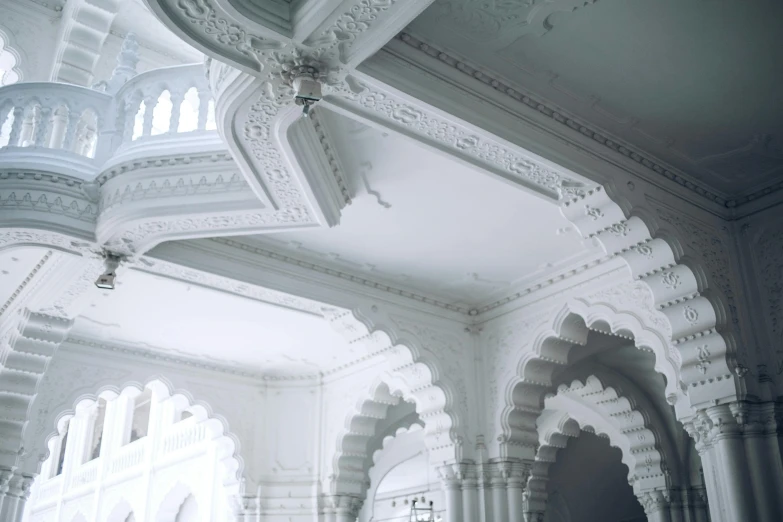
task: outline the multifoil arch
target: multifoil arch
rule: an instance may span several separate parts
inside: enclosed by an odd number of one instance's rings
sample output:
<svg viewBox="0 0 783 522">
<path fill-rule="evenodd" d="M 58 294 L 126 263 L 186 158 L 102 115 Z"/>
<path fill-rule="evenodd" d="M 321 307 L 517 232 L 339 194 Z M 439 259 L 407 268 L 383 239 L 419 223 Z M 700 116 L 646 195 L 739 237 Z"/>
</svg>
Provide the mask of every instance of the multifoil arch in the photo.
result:
<svg viewBox="0 0 783 522">
<path fill-rule="evenodd" d="M 702 264 L 686 257 L 681 234 L 670 229 L 662 229 L 659 236 L 658 220 L 650 215 L 643 206 L 634 206 L 610 185 L 588 190 L 562 203 L 561 210 L 585 238 L 594 238 L 610 256 L 618 256 L 624 260 L 634 279 L 643 283 L 651 292 L 655 307 L 664 314 L 671 327 L 670 341 L 679 351 L 682 361 L 680 372 L 692 405 L 705 406 L 716 401 L 734 401 L 740 394 L 738 367 L 735 359 L 736 343 L 730 328 L 724 297 L 716 298 L 721 292 Z"/>
<path fill-rule="evenodd" d="M 540 326 L 530 337 L 532 341 L 518 360 L 515 377 L 509 381 L 504 391 L 505 406 L 501 413 L 501 428 L 500 445 L 501 453 L 510 457 L 529 458 L 539 442 L 535 423 L 544 406 L 544 396 L 553 390 L 556 374 L 569 366 L 569 355 L 574 347 L 586 346 L 588 334 L 591 330 L 622 338 L 634 343 L 637 348 L 652 352 L 655 356 L 655 370 L 666 378 L 666 400 L 678 408 L 678 415 L 686 416 L 692 414 L 687 394 L 680 384 L 681 378 L 676 355 L 672 354 L 667 343 L 660 333 L 648 328 L 635 314 L 618 311 L 606 304 L 589 305 L 577 298 L 565 303 L 554 316 L 551 322 Z"/>
<path fill-rule="evenodd" d="M 456 343 L 455 336 L 427 327 L 412 326 L 404 322 L 386 317 L 374 304 L 367 310 L 338 310 L 324 315 L 331 324 L 349 343 L 363 343 L 367 350 L 368 356 L 381 355 L 387 364 L 386 383 L 404 395 L 405 399 L 415 403 L 417 412 L 425 424 L 425 438 L 433 459 L 448 462 L 461 461 L 464 423 L 467 408 L 466 399 L 460 398 L 466 396 L 465 385 L 460 376 L 446 376 L 441 367 L 442 361 L 448 355 L 432 352 L 437 347 L 452 346 Z"/>
</svg>

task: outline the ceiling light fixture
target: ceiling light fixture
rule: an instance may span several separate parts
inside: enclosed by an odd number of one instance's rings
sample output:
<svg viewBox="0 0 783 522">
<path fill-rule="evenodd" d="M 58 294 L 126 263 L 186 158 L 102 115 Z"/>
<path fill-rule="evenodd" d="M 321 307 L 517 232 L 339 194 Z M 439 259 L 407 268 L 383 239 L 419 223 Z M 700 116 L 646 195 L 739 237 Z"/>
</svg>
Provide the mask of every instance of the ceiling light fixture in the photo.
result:
<svg viewBox="0 0 783 522">
<path fill-rule="evenodd" d="M 119 255 L 108 252 L 104 252 L 104 260 L 105 270 L 98 278 L 95 283 L 98 288 L 111 290 L 115 288 L 116 272 L 122 259 Z"/>
</svg>

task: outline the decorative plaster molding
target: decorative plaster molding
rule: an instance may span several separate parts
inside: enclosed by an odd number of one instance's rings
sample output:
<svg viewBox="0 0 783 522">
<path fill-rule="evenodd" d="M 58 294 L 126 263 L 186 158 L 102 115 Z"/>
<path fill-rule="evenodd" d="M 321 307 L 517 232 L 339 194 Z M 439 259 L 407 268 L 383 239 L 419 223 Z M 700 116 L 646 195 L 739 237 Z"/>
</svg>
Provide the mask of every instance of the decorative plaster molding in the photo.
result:
<svg viewBox="0 0 783 522">
<path fill-rule="evenodd" d="M 217 275 L 207 272 L 189 268 L 173 263 L 145 257 L 141 259 L 134 268 L 141 271 L 150 273 L 227 292 L 244 297 L 320 316 L 334 309 L 321 303 L 289 294 L 272 290 L 256 285 L 247 284 L 230 278 Z"/>
<path fill-rule="evenodd" d="M 36 277 L 37 274 L 52 257 L 53 252 L 50 250 L 45 252 L 41 258 L 8 298 L 0 308 L 0 318 L 4 315 L 19 297 Z M 1 352 L 0 352 L 0 368 L 5 360 Z"/>
<path fill-rule="evenodd" d="M 338 111 L 352 113 L 364 119 L 408 135 L 413 134 L 426 143 L 432 144 L 441 150 L 445 149 L 454 155 L 520 184 L 539 195 L 553 200 L 568 199 L 584 194 L 592 186 L 563 174 L 520 152 L 519 147 L 510 147 L 499 140 L 472 130 L 467 126 L 441 113 L 421 105 L 414 105 L 366 76 L 348 77 L 348 89 L 342 89 L 343 97 L 329 96 L 323 101 Z"/>
<path fill-rule="evenodd" d="M 312 111 L 310 117 L 314 128 L 323 149 L 343 198 L 345 206 L 352 202 L 352 196 L 349 188 L 346 182 L 346 177 L 338 156 L 331 145 L 332 141 L 327 130 L 320 121 L 317 111 Z"/>
<path fill-rule="evenodd" d="M 100 352 L 112 352 L 155 361 L 174 364 L 214 372 L 255 379 L 263 380 L 267 377 L 260 371 L 249 371 L 246 365 L 237 361 L 232 361 L 224 359 L 212 359 L 206 360 L 189 355 L 166 348 L 153 348 L 126 345 L 108 341 L 91 339 L 77 335 L 69 335 L 65 343 L 89 349 L 95 357 L 101 357 Z"/>
<path fill-rule="evenodd" d="M 560 385 L 556 393 L 545 400 L 545 409 L 565 413 L 582 426 L 590 425 L 599 433 L 606 433 L 612 444 L 622 451 L 624 464 L 628 467 L 628 479 L 636 491 L 658 488 L 667 486 L 667 470 L 674 469 L 675 465 L 667 463 L 666 456 L 659 446 L 661 426 L 651 424 L 649 412 L 642 411 L 629 390 L 619 390 L 609 385 L 603 379 L 591 374 L 583 381 L 575 380 L 568 385 Z"/>
<path fill-rule="evenodd" d="M 499 79 L 494 78 L 484 71 L 450 55 L 446 52 L 422 41 L 408 33 L 403 32 L 398 35 L 398 39 L 413 48 L 452 67 L 464 75 L 490 86 L 500 93 L 535 110 L 561 125 L 586 136 L 607 148 L 629 158 L 660 176 L 685 188 L 708 200 L 730 209 L 738 207 L 783 188 L 783 182 L 755 192 L 738 197 L 732 197 L 720 194 L 672 167 L 664 165 L 660 160 L 646 155 L 623 141 L 596 129 L 543 100 L 527 92 L 511 86 Z"/>
</svg>

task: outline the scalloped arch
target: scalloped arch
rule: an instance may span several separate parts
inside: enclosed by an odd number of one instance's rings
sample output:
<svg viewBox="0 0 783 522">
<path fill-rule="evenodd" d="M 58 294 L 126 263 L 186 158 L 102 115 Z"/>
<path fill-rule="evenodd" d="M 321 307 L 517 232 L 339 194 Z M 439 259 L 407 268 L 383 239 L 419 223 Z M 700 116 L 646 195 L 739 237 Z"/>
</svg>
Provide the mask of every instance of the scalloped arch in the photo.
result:
<svg viewBox="0 0 783 522">
<path fill-rule="evenodd" d="M 337 450 L 333 459 L 334 479 L 331 486 L 332 494 L 341 495 L 345 494 L 363 499 L 369 486 L 367 482 L 367 472 L 372 465 L 375 452 L 370 450 L 370 440 L 377 435 L 377 423 L 387 418 L 389 408 L 400 404 L 402 394 L 398 391 L 392 392 L 385 382 L 378 380 L 373 384 L 367 397 L 359 400 L 355 410 L 346 415 L 345 427 L 337 437 Z M 403 424 L 396 426 L 396 430 L 407 429 L 418 420 L 404 417 L 398 420 Z"/>
<path fill-rule="evenodd" d="M 590 425 L 599 433 L 607 434 L 612 445 L 622 451 L 623 462 L 628 468 L 629 482 L 640 491 L 668 486 L 666 470 L 672 468 L 659 444 L 661 437 L 651 422 L 648 413 L 638 408 L 634 401 L 623 394 L 594 375 L 590 375 L 583 381 L 575 380 L 569 385 L 559 385 L 557 393 L 545 399 L 545 412 L 550 410 L 566 413 L 582 427 Z"/>
<path fill-rule="evenodd" d="M 386 385 L 391 385 L 408 400 L 415 403 L 417 412 L 425 422 L 425 431 L 430 449 L 436 450 L 443 460 L 459 459 L 462 438 L 458 431 L 462 425 L 461 417 L 454 405 L 454 385 L 443 375 L 435 358 L 424 349 L 423 342 L 410 332 L 398 332 L 400 328 L 386 325 L 392 321 L 382 316 L 376 305 L 371 305 L 368 314 L 361 310 L 339 310 L 325 315 L 331 326 L 350 343 L 364 343 L 369 355 L 382 355 L 389 366 Z"/>
<path fill-rule="evenodd" d="M 503 429 L 501 447 L 509 456 L 522 451 L 521 457 L 526 457 L 524 447 L 532 448 L 538 443 L 535 422 L 543 407 L 542 401 L 544 394 L 551 390 L 554 374 L 568 366 L 568 355 L 574 346 L 585 346 L 590 329 L 633 341 L 637 348 L 652 351 L 655 356 L 655 371 L 666 377 L 666 395 L 669 402 L 677 405 L 678 416 L 692 413 L 687 395 L 679 385 L 681 379 L 676 357 L 669 351 L 668 344 L 660 333 L 646 326 L 636 314 L 618 311 L 609 305 L 603 304 L 589 305 L 580 299 L 571 299 L 554 316 L 552 322 L 541 326 L 533 333 L 531 347 L 519 358 L 516 375 L 507 385 L 504 392 L 506 405 L 501 413 L 501 425 Z"/>
<path fill-rule="evenodd" d="M 0 71 L 4 71 L 4 74 L 0 75 L 0 86 L 10 85 L 24 80 L 24 74 L 21 65 L 24 62 L 22 54 L 16 44 L 12 33 L 4 28 L 0 26 Z"/>
<path fill-rule="evenodd" d="M 625 263 L 634 279 L 640 281 L 650 290 L 655 307 L 665 315 L 672 330 L 668 339 L 681 353 L 680 377 L 687 386 L 691 404 L 702 406 L 717 400 L 724 401 L 735 400 L 744 392 L 735 378 L 736 360 L 736 343 L 732 332 L 727 326 L 726 299 L 716 282 L 707 277 L 703 263 L 687 259 L 681 232 L 659 227 L 659 221 L 642 205 L 632 205 L 612 184 L 588 191 L 563 203 L 560 210 L 585 238 L 593 238 L 600 243 L 608 255 L 620 257 Z"/>
<path fill-rule="evenodd" d="M 202 422 L 216 423 L 221 434 L 214 439 L 231 448 L 230 457 L 223 460 L 230 480 L 226 485 L 230 487 L 238 485 L 244 469 L 244 461 L 240 454 L 240 439 L 229 430 L 228 421 L 221 415 L 214 413 L 209 403 L 205 401 L 195 399 L 189 391 L 175 388 L 173 384 L 163 376 L 158 375 L 145 380 L 144 384 L 138 381 L 127 381 L 121 386 L 111 383 L 111 379 L 107 378 L 105 383 L 98 386 L 96 392 L 73 391 L 63 402 L 74 406 L 48 413 L 38 426 L 40 430 L 34 430 L 30 440 L 26 429 L 25 441 L 30 443 L 25 447 L 41 448 L 37 462 L 38 469 L 34 472 L 40 472 L 40 466 L 49 456 L 49 449 L 51 440 L 59 435 L 57 429 L 62 419 L 75 415 L 76 407 L 86 401 L 96 402 L 102 396 L 117 396 L 121 394 L 138 393 L 148 388 L 154 389 L 166 397 L 183 396 L 188 402 L 188 407 L 196 406 L 204 409 L 209 417 Z M 46 431 L 46 426 L 53 426 L 54 430 Z"/>
</svg>

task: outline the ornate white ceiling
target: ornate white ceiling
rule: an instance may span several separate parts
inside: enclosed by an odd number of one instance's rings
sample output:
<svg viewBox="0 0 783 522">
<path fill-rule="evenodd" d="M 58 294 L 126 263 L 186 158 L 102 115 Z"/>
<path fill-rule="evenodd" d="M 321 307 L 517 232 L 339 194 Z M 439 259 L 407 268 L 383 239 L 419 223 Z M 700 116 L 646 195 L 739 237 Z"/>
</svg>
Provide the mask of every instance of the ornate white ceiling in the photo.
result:
<svg viewBox="0 0 783 522">
<path fill-rule="evenodd" d="M 555 204 L 484 174 L 447 156 L 419 146 L 414 142 L 370 128 L 333 112 L 318 109 L 317 119 L 327 128 L 352 196 L 352 203 L 342 210 L 340 226 L 254 237 L 253 242 L 288 254 L 400 287 L 410 288 L 436 296 L 450 304 L 471 308 L 510 294 L 516 289 L 557 270 L 604 255 L 601 249 L 584 242 Z"/>
<path fill-rule="evenodd" d="M 471 0 L 438 0 L 407 29 L 412 35 L 536 96 L 668 164 L 730 198 L 747 195 L 779 182 L 783 173 L 783 105 L 779 103 L 778 87 L 783 81 L 783 35 L 777 22 L 783 17 L 783 4 L 772 0 L 749 2 L 734 0 L 717 4 L 699 1 L 591 0 L 558 0 L 522 2 Z"/>
</svg>

